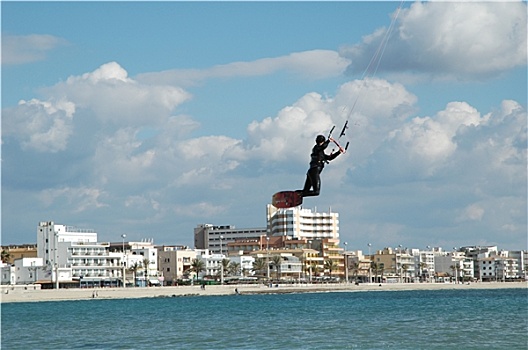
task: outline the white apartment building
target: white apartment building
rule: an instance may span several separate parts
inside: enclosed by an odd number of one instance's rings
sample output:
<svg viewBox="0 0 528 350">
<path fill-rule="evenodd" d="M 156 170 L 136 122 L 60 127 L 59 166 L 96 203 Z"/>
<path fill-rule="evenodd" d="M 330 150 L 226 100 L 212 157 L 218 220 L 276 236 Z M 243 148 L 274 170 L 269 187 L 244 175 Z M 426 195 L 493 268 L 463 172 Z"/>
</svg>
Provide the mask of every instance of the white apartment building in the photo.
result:
<svg viewBox="0 0 528 350">
<path fill-rule="evenodd" d="M 475 277 L 479 278 L 483 281 L 499 281 L 514 280 L 526 278 L 526 273 L 525 269 L 526 265 L 527 251 L 514 251 L 498 250 L 497 246 L 491 246 L 489 247 L 464 247 L 463 249 L 467 255 L 471 256 L 474 261 L 475 267 Z"/>
<path fill-rule="evenodd" d="M 233 256 L 229 257 L 230 261 L 233 262 L 238 263 L 240 267 L 240 271 L 241 277 L 246 277 L 254 275 L 253 266 L 255 259 L 253 256 L 243 255 L 239 255 L 237 256 Z"/>
<path fill-rule="evenodd" d="M 446 253 L 445 255 L 437 256 L 435 258 L 435 272 L 438 273 L 448 274 L 454 278 L 454 281 L 458 281 L 473 280 L 475 276 L 474 275 L 474 264 L 473 259 L 466 257 L 464 253 L 460 252 L 453 252 L 451 253 Z"/>
<path fill-rule="evenodd" d="M 136 273 L 135 286 L 158 285 L 162 282 L 164 278 L 159 279 L 161 277 L 158 272 L 158 249 L 155 247 L 153 239 L 144 239 L 139 242 L 127 242 L 125 245 L 125 264 L 129 270 L 132 267 L 136 266 Z M 148 265 L 144 265 L 148 259 Z"/>
<path fill-rule="evenodd" d="M 228 258 L 223 254 L 219 254 L 213 253 L 207 249 L 196 249 L 196 258 L 203 261 L 205 266 L 205 270 L 198 274 L 197 278 L 199 279 L 208 276 L 220 276 L 222 269 L 222 260 Z"/>
<path fill-rule="evenodd" d="M 236 240 L 257 238 L 268 233 L 266 228 L 248 228 L 238 229 L 234 226 L 231 225 L 227 226 L 217 226 L 209 224 L 200 224 L 194 230 L 194 249 L 208 249 L 213 254 L 222 254 L 227 253 L 227 243 L 236 241 Z"/>
<path fill-rule="evenodd" d="M 91 286 L 116 285 L 122 283 L 123 277 L 122 253 L 109 253 L 109 243 L 98 243 L 96 231 L 89 229 L 81 229 L 71 226 L 66 226 L 50 221 L 46 222 L 40 222 L 37 228 L 37 257 L 42 258 L 45 271 L 44 275 L 38 277 L 42 281 L 54 282 L 56 289 L 60 283 L 77 283 Z"/>
<path fill-rule="evenodd" d="M 329 211 L 328 213 L 318 212 L 313 212 L 312 210 L 300 207 L 289 208 L 283 209 L 279 209 L 271 205 L 267 205 L 267 214 L 268 230 L 271 236 L 289 236 L 293 238 L 320 239 L 326 238 L 339 239 L 339 214 Z"/>
</svg>

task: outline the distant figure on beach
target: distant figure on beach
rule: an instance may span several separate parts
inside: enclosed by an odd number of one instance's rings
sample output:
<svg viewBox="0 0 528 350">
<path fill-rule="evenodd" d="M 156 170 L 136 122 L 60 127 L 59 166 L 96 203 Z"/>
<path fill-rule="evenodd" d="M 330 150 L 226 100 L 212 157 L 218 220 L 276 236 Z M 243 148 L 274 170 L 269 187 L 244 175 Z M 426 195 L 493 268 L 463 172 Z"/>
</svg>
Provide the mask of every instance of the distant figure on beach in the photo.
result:
<svg viewBox="0 0 528 350">
<path fill-rule="evenodd" d="M 240 294 L 237 288 L 235 288 L 235 294 L 239 295 Z"/>
</svg>

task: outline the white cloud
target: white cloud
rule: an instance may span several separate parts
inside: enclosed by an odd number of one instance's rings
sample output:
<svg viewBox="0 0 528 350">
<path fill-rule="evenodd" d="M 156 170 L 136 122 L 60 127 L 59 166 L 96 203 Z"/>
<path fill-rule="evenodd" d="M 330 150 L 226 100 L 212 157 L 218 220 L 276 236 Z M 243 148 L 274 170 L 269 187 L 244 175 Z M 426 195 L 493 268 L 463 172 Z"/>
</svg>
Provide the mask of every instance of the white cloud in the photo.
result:
<svg viewBox="0 0 528 350">
<path fill-rule="evenodd" d="M 496 75 L 513 68 L 526 65 L 527 57 L 527 12 L 525 2 L 414 2 L 410 8 L 401 11 L 398 21 L 385 49 L 380 68 L 387 71 L 427 74 L 442 79 L 481 79 Z M 373 52 L 377 49 L 387 29 L 383 29 L 365 37 L 363 43 L 350 47 L 343 48 L 341 52 L 343 56 L 351 59 L 352 63 L 349 69 L 354 72 L 360 72 L 367 67 Z"/>
<path fill-rule="evenodd" d="M 464 183 L 468 188 L 479 189 L 485 193 L 493 192 L 510 194 L 514 188 L 525 188 L 526 170 L 526 110 L 519 104 L 513 101 L 504 101 L 502 109 L 481 116 L 475 108 L 464 102 L 451 102 L 441 111 L 430 117 L 416 117 L 386 132 L 386 138 L 377 142 L 374 152 L 352 169 L 350 182 L 367 186 L 377 184 L 394 184 L 419 180 L 432 179 L 447 181 L 451 179 L 456 183 Z M 502 179 L 493 182 L 489 179 Z"/>
<path fill-rule="evenodd" d="M 185 70 L 173 70 L 151 73 L 144 73 L 137 76 L 136 79 L 141 82 L 184 86 L 197 84 L 207 79 L 216 78 L 223 78 L 244 77 L 268 75 L 280 71 L 287 71 L 294 72 L 308 79 L 317 79 L 338 76 L 342 74 L 350 62 L 349 60 L 340 56 L 336 51 L 324 50 L 311 50 L 313 51 L 296 52 L 286 56 L 271 58 L 264 58 L 249 62 L 236 62 L 222 65 L 218 65 L 207 69 L 199 70 L 195 69 Z"/>
<path fill-rule="evenodd" d="M 3 136 L 11 136 L 19 140 L 24 148 L 45 152 L 56 152 L 65 150 L 76 126 L 83 129 L 77 131 L 83 133 L 90 132 L 84 128 L 88 126 L 98 132 L 103 139 L 109 134 L 115 133 L 121 128 L 135 128 L 134 132 L 147 128 L 161 129 L 165 126 L 176 134 L 197 128 L 197 123 L 185 116 L 172 116 L 172 110 L 189 99 L 190 95 L 182 89 L 170 86 L 152 85 L 143 85 L 129 78 L 127 72 L 118 63 L 110 62 L 89 73 L 70 77 L 65 81 L 50 87 L 41 89 L 44 99 L 33 99 L 29 101 L 21 101 L 17 107 L 10 108 L 3 110 Z M 80 112 L 83 117 L 76 117 Z"/>
<path fill-rule="evenodd" d="M 388 141 L 395 143 L 394 147 L 406 153 L 410 162 L 417 157 L 421 167 L 426 168 L 428 174 L 432 174 L 435 170 L 437 166 L 441 166 L 449 156 L 455 152 L 457 145 L 453 139 L 458 129 L 462 126 L 475 125 L 479 125 L 481 121 L 480 115 L 477 110 L 466 103 L 454 102 L 448 104 L 445 110 L 441 111 L 434 117 L 414 118 L 408 123 L 404 124 L 402 128 L 396 129 L 390 132 Z"/>
<path fill-rule="evenodd" d="M 104 196 L 105 192 L 96 188 L 83 186 L 79 187 L 70 187 L 66 187 L 42 190 L 39 195 L 40 201 L 47 207 L 53 206 L 62 208 L 74 213 L 86 211 L 107 206 L 109 205 L 100 201 L 100 197 Z"/>
<path fill-rule="evenodd" d="M 44 89 L 40 91 L 49 97 L 58 96 L 73 102 L 80 109 L 88 109 L 92 111 L 95 118 L 105 123 L 109 123 L 115 126 L 127 126 L 160 125 L 168 119 L 175 108 L 190 98 L 190 94 L 182 89 L 176 87 L 159 85 L 147 85 L 139 83 L 128 77 L 127 71 L 115 62 L 111 62 L 101 66 L 93 72 L 84 74 L 80 76 L 71 76 L 65 82 L 61 82 L 49 88 Z"/>
<path fill-rule="evenodd" d="M 466 207 L 458 219 L 458 221 L 464 221 L 468 220 L 473 221 L 481 221 L 484 215 L 485 211 L 480 205 L 476 204 L 473 204 Z"/>
<path fill-rule="evenodd" d="M 2 65 L 6 65 L 25 64 L 46 59 L 46 53 L 54 49 L 59 46 L 68 43 L 63 39 L 51 35 L 35 34 L 29 35 L 2 35 Z"/>
<path fill-rule="evenodd" d="M 4 135 L 10 135 L 19 139 L 21 143 L 22 148 L 35 150 L 39 152 L 57 152 L 65 150 L 69 139 L 73 132 L 73 126 L 72 119 L 75 112 L 75 105 L 68 101 L 62 99 L 57 101 L 53 100 L 47 101 L 41 101 L 37 99 L 33 99 L 29 101 L 21 100 L 17 107 L 6 109 L 3 114 L 3 131 Z"/>
<path fill-rule="evenodd" d="M 192 217 L 200 217 L 198 218 L 216 216 L 226 212 L 227 208 L 222 206 L 216 205 L 212 203 L 206 202 L 200 202 L 196 203 L 191 203 L 189 204 L 185 203 L 182 205 L 174 205 L 174 214 L 179 216 Z"/>
<path fill-rule="evenodd" d="M 136 131 L 131 128 L 118 129 L 115 134 L 106 136 L 97 144 L 93 157 L 94 161 L 94 172 L 102 183 L 126 183 L 131 184 L 139 182 L 151 181 L 155 175 L 150 173 L 149 171 L 156 157 L 156 149 L 141 149 L 142 143 L 136 137 Z"/>
</svg>

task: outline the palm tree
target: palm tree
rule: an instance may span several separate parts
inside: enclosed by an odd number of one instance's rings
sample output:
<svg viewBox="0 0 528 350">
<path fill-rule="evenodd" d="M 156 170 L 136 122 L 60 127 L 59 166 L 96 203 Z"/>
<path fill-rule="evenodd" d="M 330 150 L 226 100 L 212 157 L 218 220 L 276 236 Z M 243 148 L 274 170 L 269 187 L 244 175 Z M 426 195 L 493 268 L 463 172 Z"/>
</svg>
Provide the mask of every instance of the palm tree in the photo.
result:
<svg viewBox="0 0 528 350">
<path fill-rule="evenodd" d="M 359 270 L 359 263 L 357 262 L 352 262 L 349 266 L 349 270 L 352 271 L 352 275 L 354 279 L 355 282 L 357 282 L 357 278 Z"/>
<path fill-rule="evenodd" d="M 312 261 L 310 264 L 310 268 L 314 276 L 319 275 L 321 270 L 319 265 L 316 261 Z"/>
<path fill-rule="evenodd" d="M 1 252 L 1 261 L 5 263 L 6 263 L 10 260 L 11 256 L 11 255 L 8 250 L 3 249 Z"/>
<path fill-rule="evenodd" d="M 329 271 L 329 276 L 332 277 L 332 272 L 338 268 L 338 264 L 334 260 L 328 259 L 324 261 L 324 268 Z"/>
<path fill-rule="evenodd" d="M 378 271 L 380 274 L 380 282 L 379 280 L 380 284 L 383 280 L 384 272 L 385 268 L 384 263 L 379 263 L 378 266 Z"/>
<path fill-rule="evenodd" d="M 280 280 L 280 269 L 282 261 L 282 259 L 280 255 L 274 255 L 272 258 L 271 264 L 275 267 L 276 271 L 276 279 L 279 280 Z"/>
<path fill-rule="evenodd" d="M 236 262 L 232 261 L 234 262 L 230 262 L 228 268 L 227 268 L 230 275 L 235 276 L 239 275 L 241 271 L 241 268 L 240 263 Z"/>
<path fill-rule="evenodd" d="M 205 264 L 203 260 L 195 258 L 195 259 L 192 260 L 190 269 L 187 271 L 194 272 L 195 274 L 195 278 L 197 281 L 199 273 L 205 270 Z"/>
<path fill-rule="evenodd" d="M 419 264 L 420 270 L 420 274 L 421 274 L 420 278 L 421 280 L 423 275 L 425 278 L 425 275 L 423 271 L 423 270 L 427 268 L 427 264 L 424 262 L 420 262 Z"/>
<path fill-rule="evenodd" d="M 267 267 L 267 263 L 265 258 L 256 258 L 254 262 L 252 264 L 252 271 L 257 274 L 261 276 L 264 276 L 264 271 L 266 271 Z"/>
<path fill-rule="evenodd" d="M 379 267 L 378 263 L 371 261 L 370 266 L 371 271 L 374 273 L 374 281 L 375 283 L 377 280 L 377 278 Z M 372 281 L 370 279 L 371 277 L 369 276 L 369 283 L 374 282 Z"/>
<path fill-rule="evenodd" d="M 129 271 L 133 273 L 133 285 L 135 288 L 136 284 L 136 279 L 137 271 L 140 269 L 141 265 L 136 262 L 128 268 Z"/>
<path fill-rule="evenodd" d="M 149 269 L 150 261 L 148 258 L 144 258 L 142 261 L 144 271 L 145 281 L 145 285 L 147 288 L 149 281 Z"/>
<path fill-rule="evenodd" d="M 405 283 L 407 279 L 407 272 L 409 268 L 409 265 L 402 265 L 403 281 Z"/>
<path fill-rule="evenodd" d="M 455 265 L 451 265 L 449 268 L 452 270 L 453 274 L 453 276 L 456 276 L 455 272 L 457 268 Z M 455 279 L 455 284 L 456 282 L 456 277 Z"/>
<path fill-rule="evenodd" d="M 221 272 L 222 270 L 225 278 L 226 272 L 229 272 L 229 268 L 230 260 L 228 259 L 222 259 L 221 263 L 222 265 L 222 267 Z"/>
</svg>

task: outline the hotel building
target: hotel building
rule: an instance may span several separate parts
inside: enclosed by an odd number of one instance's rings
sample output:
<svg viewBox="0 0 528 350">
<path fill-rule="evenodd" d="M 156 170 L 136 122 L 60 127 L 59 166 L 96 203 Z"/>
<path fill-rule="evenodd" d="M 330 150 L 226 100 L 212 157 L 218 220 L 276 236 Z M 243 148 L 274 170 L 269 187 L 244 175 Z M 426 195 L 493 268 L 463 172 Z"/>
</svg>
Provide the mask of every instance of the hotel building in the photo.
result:
<svg viewBox="0 0 528 350">
<path fill-rule="evenodd" d="M 268 229 L 271 236 L 287 236 L 300 239 L 322 239 L 326 238 L 335 239 L 339 239 L 339 214 L 329 211 L 328 213 L 314 212 L 312 210 L 301 207 L 297 207 L 284 209 L 279 209 L 271 205 L 267 205 L 267 215 Z"/>
</svg>

